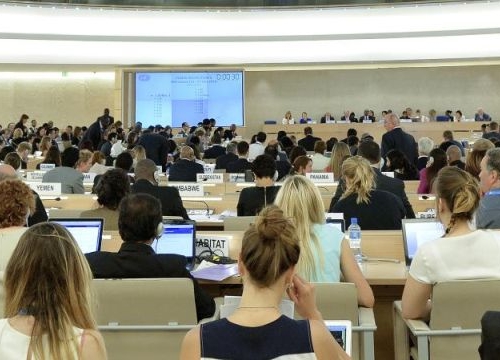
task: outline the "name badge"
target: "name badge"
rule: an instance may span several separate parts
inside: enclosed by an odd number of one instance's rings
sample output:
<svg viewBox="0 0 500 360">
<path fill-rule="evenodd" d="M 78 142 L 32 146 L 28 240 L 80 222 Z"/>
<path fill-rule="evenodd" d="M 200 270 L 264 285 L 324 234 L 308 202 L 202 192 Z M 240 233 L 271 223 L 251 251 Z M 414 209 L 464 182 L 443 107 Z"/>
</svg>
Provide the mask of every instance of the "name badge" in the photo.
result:
<svg viewBox="0 0 500 360">
<path fill-rule="evenodd" d="M 93 183 L 96 176 L 96 173 L 85 173 L 84 172 L 83 177 L 84 175 L 83 182 L 88 183 Z"/>
<path fill-rule="evenodd" d="M 204 190 L 203 185 L 195 183 L 179 183 L 175 184 L 173 183 L 168 184 L 173 187 L 177 188 L 181 197 L 185 196 L 186 197 L 203 197 L 204 195 Z"/>
<path fill-rule="evenodd" d="M 202 174 L 198 173 L 197 176 L 197 182 L 212 183 L 223 183 L 223 174 L 221 173 L 211 173 L 213 174 L 208 173 Z"/>
<path fill-rule="evenodd" d="M 205 164 L 204 167 L 204 172 L 207 174 L 211 174 L 213 173 L 215 168 L 215 164 Z"/>
<path fill-rule="evenodd" d="M 312 182 L 317 183 L 333 183 L 334 181 L 334 174 L 332 173 L 306 173 L 306 178 L 310 179 Z"/>
<path fill-rule="evenodd" d="M 55 168 L 55 164 L 47 163 L 40 163 L 40 171 L 47 171 L 51 170 Z"/>
<path fill-rule="evenodd" d="M 228 174 L 229 182 L 245 182 L 245 173 L 230 173 Z"/>
<path fill-rule="evenodd" d="M 54 196 L 61 195 L 61 183 L 29 183 L 30 188 L 35 191 L 40 195 L 49 195 Z"/>
<path fill-rule="evenodd" d="M 382 174 L 389 177 L 394 178 L 394 172 L 382 172 Z"/>
<path fill-rule="evenodd" d="M 34 182 L 41 182 L 45 173 L 44 171 L 34 171 L 32 172 L 28 172 L 26 173 L 26 177 L 27 181 Z"/>
<path fill-rule="evenodd" d="M 211 250 L 213 252 L 217 255 L 225 256 L 229 256 L 229 243 L 233 236 L 217 236 L 203 235 L 201 236 L 196 236 L 196 256 L 200 255 L 200 253 L 207 250 Z"/>
</svg>

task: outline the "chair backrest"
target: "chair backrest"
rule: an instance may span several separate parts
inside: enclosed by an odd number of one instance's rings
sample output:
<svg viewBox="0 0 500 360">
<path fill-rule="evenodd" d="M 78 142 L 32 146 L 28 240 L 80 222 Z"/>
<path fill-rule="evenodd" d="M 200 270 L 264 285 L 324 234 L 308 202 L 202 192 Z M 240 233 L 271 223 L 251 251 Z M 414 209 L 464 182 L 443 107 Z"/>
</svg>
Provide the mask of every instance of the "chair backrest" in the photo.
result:
<svg viewBox="0 0 500 360">
<path fill-rule="evenodd" d="M 165 325 L 169 324 L 192 325 L 197 323 L 196 311 L 193 286 L 192 280 L 187 278 L 160 278 L 156 279 L 95 279 L 93 282 L 97 296 L 96 317 L 98 325 L 118 324 L 123 325 Z"/>
<path fill-rule="evenodd" d="M 255 222 L 255 216 L 241 216 L 239 217 L 230 217 L 224 218 L 224 231 L 246 231 L 250 225 L 251 224 Z"/>
<path fill-rule="evenodd" d="M 357 291 L 355 285 L 352 283 L 315 283 L 317 307 L 322 314 L 324 319 L 333 320 L 350 320 L 353 325 L 358 325 L 358 314 Z"/>
<path fill-rule="evenodd" d="M 432 306 L 430 326 L 431 330 L 472 329 L 481 329 L 481 317 L 488 310 L 500 310 L 500 280 L 468 280 L 466 281 L 453 281 L 438 283 L 433 287 Z M 434 360 L 443 359 L 468 359 L 477 358 L 477 350 L 480 343 L 480 334 L 476 335 L 444 336 L 432 337 L 430 345 L 430 358 Z"/>
</svg>

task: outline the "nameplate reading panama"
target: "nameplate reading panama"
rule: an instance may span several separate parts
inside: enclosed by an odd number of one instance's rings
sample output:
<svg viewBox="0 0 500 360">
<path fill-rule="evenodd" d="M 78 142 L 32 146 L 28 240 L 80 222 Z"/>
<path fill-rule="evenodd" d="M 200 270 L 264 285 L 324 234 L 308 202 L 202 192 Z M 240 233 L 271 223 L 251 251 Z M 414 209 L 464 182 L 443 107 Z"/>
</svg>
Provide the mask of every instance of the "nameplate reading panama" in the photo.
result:
<svg viewBox="0 0 500 360">
<path fill-rule="evenodd" d="M 307 173 L 306 176 L 308 178 L 313 182 L 316 183 L 333 183 L 334 181 L 334 177 L 333 173 Z"/>
</svg>

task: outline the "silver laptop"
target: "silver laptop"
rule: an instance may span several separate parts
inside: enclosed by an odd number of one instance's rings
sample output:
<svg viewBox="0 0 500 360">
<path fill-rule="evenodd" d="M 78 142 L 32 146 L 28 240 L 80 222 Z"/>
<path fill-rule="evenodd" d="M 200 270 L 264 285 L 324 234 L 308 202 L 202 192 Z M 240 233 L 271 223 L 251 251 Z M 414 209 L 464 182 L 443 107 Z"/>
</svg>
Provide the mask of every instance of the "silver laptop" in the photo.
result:
<svg viewBox="0 0 500 360">
<path fill-rule="evenodd" d="M 196 221 L 191 220 L 167 219 L 163 219 L 164 230 L 162 236 L 154 241 L 151 246 L 157 254 L 175 254 L 185 256 L 187 260 L 187 270 L 193 270 L 195 263 L 195 251 L 196 229 Z"/>
<path fill-rule="evenodd" d="M 102 235 L 103 229 L 103 218 L 50 218 L 50 221 L 57 223 L 65 227 L 73 236 L 81 250 L 84 254 L 101 250 Z"/>
<path fill-rule="evenodd" d="M 412 260 L 419 246 L 426 242 L 435 240 L 443 236 L 444 232 L 443 225 L 435 219 L 402 219 L 402 231 L 404 248 L 406 265 L 410 266 Z"/>
</svg>

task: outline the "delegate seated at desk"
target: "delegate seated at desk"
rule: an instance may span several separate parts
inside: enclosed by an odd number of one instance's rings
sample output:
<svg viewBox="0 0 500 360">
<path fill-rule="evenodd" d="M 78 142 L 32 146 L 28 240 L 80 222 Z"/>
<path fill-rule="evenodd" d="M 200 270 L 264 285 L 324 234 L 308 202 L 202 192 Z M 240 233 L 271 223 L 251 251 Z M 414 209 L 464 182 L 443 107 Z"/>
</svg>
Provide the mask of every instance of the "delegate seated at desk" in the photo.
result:
<svg viewBox="0 0 500 360">
<path fill-rule="evenodd" d="M 159 201 L 150 195 L 139 193 L 126 196 L 120 204 L 118 225 L 120 235 L 124 242 L 117 253 L 103 251 L 86 254 L 90 267 L 95 278 L 190 278 L 193 282 L 197 315 L 198 320 L 212 316 L 215 310 L 215 304 L 212 298 L 201 289 L 197 282 L 186 269 L 186 257 L 170 254 L 156 254 L 151 246 L 154 240 L 163 233 L 161 205 Z"/>
</svg>

